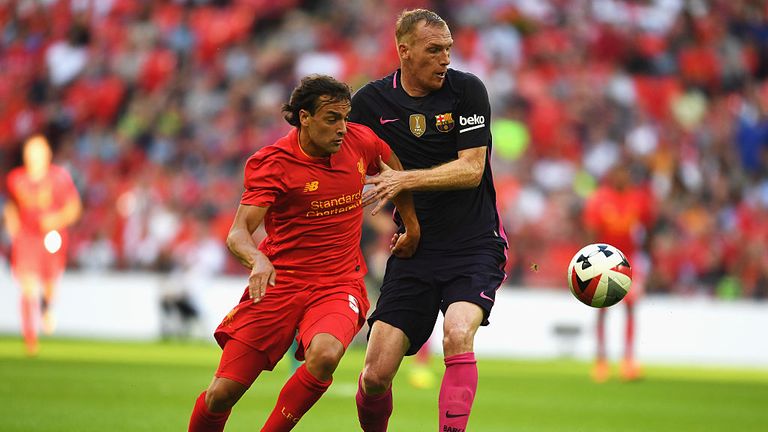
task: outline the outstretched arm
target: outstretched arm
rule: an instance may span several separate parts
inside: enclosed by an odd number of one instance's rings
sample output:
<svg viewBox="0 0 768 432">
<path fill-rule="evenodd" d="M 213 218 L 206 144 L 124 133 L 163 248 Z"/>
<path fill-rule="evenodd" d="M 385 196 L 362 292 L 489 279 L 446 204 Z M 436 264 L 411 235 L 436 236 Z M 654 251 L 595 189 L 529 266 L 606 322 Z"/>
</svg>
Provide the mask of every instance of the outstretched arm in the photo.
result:
<svg viewBox="0 0 768 432">
<path fill-rule="evenodd" d="M 229 232 L 226 243 L 228 248 L 243 265 L 251 270 L 249 277 L 249 293 L 254 303 L 258 303 L 266 294 L 267 284 L 274 286 L 276 275 L 274 267 L 269 260 L 259 249 L 253 238 L 253 232 L 261 225 L 269 207 L 252 206 L 240 204 Z"/>
<path fill-rule="evenodd" d="M 411 192 L 409 191 L 403 191 L 392 198 L 393 202 L 397 208 L 406 230 L 404 233 L 395 233 L 391 241 L 390 248 L 391 253 L 396 256 L 402 258 L 406 258 L 410 257 L 415 253 L 420 237 L 420 226 L 416 214 Z M 401 163 L 394 153 L 391 153 L 390 159 L 385 164 L 380 159 L 381 174 L 390 171 L 402 172 L 403 168 Z M 376 214 L 385 201 L 381 201 L 371 213 Z"/>
<path fill-rule="evenodd" d="M 422 169 L 402 171 L 388 170 L 383 172 L 379 175 L 369 179 L 365 182 L 374 186 L 363 195 L 363 205 L 367 205 L 375 201 L 380 201 L 374 210 L 375 213 L 384 205 L 385 200 L 391 200 L 402 191 L 418 191 L 467 189 L 477 187 L 480 183 L 485 167 L 487 147 L 483 146 L 463 150 L 458 152 L 458 159 L 429 169 Z"/>
</svg>

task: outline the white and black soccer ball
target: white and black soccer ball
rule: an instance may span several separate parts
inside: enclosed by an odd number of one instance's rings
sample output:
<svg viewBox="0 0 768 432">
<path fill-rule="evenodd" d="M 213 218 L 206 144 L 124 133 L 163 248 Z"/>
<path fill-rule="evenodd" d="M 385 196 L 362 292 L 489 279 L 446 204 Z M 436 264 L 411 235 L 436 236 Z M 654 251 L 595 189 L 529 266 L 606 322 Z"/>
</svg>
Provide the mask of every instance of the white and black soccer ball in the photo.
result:
<svg viewBox="0 0 768 432">
<path fill-rule="evenodd" d="M 598 243 L 588 245 L 577 252 L 572 259 L 568 268 L 568 284 L 571 292 L 578 300 L 587 305 L 597 308 L 609 307 L 621 301 L 629 291 L 632 280 L 631 267 L 625 255 L 617 248 L 608 244 Z"/>
</svg>

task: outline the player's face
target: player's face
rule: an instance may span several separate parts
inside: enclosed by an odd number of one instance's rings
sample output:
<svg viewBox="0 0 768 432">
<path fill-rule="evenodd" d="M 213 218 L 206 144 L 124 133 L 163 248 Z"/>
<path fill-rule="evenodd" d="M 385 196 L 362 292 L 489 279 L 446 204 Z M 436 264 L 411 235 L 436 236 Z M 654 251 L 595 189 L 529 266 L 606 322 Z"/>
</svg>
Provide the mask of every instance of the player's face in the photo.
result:
<svg viewBox="0 0 768 432">
<path fill-rule="evenodd" d="M 351 109 L 350 100 L 327 102 L 327 97 L 323 97 L 318 108 L 313 115 L 304 110 L 300 111 L 301 128 L 300 139 L 304 151 L 311 156 L 318 157 L 326 157 L 339 151 L 341 147 L 343 138 L 347 131 L 347 118 Z"/>
<path fill-rule="evenodd" d="M 618 165 L 609 170 L 609 178 L 613 187 L 617 190 L 623 191 L 629 187 L 631 183 L 631 179 L 629 171 L 626 167 L 622 167 Z"/>
<path fill-rule="evenodd" d="M 51 162 L 52 155 L 51 150 L 46 140 L 40 136 L 36 136 L 29 139 L 25 144 L 23 150 L 23 156 L 24 164 L 28 172 L 34 177 L 44 174 L 47 170 Z"/>
<path fill-rule="evenodd" d="M 420 21 L 414 31 L 409 42 L 399 44 L 398 49 L 400 54 L 403 77 L 410 85 L 417 94 L 412 96 L 425 95 L 430 92 L 440 89 L 443 85 L 450 60 L 450 52 L 453 42 L 450 31 L 447 27 L 435 26 L 427 26 L 424 21 Z"/>
</svg>

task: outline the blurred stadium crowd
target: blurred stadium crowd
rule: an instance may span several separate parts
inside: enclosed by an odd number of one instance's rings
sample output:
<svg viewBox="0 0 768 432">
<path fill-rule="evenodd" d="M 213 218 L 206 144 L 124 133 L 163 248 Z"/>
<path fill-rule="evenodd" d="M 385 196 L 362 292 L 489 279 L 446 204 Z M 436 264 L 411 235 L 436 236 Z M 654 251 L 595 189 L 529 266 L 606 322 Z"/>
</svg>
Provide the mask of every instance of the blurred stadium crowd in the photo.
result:
<svg viewBox="0 0 768 432">
<path fill-rule="evenodd" d="M 162 269 L 209 265 L 212 271 L 240 272 L 234 259 L 223 260 L 222 246 L 241 192 L 243 161 L 260 147 L 271 143 L 288 130 L 279 109 L 301 75 L 325 72 L 349 83 L 353 89 L 392 71 L 398 63 L 394 43 L 394 19 L 403 8 L 430 7 L 446 19 L 453 31 L 452 67 L 473 72 L 486 82 L 493 106 L 494 170 L 501 212 L 511 242 L 508 284 L 564 288 L 568 260 L 587 240 L 580 215 L 585 200 L 614 165 L 626 167 L 636 184 L 650 187 L 658 203 L 654 226 L 637 234 L 653 266 L 647 285 L 650 292 L 768 298 L 768 28 L 768 7 L 763 1 L 733 0 L 485 0 L 423 1 L 377 0 L 347 1 L 253 0 L 0 0 L 0 174 L 20 163 L 19 144 L 30 134 L 44 130 L 54 145 L 55 161 L 71 170 L 86 207 L 83 217 L 73 230 L 70 266 L 86 269 Z M 386 221 L 368 218 L 364 239 L 374 275 L 380 272 L 392 226 Z M 0 257 L 8 255 L 8 238 L 0 236 Z"/>
</svg>

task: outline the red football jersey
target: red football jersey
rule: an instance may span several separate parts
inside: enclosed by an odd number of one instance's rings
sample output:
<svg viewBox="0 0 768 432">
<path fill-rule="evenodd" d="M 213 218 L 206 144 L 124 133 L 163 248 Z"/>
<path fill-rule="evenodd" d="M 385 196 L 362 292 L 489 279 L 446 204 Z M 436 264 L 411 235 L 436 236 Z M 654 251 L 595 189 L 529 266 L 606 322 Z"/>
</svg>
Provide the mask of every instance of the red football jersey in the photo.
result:
<svg viewBox="0 0 768 432">
<path fill-rule="evenodd" d="M 48 280 L 56 278 L 64 270 L 68 243 L 67 229 L 58 230 L 61 236 L 62 243 L 59 249 L 52 253 L 45 249 L 44 238 L 47 233 L 42 231 L 40 225 L 42 217 L 47 214 L 58 211 L 71 199 L 76 199 L 78 193 L 68 172 L 59 166 L 51 165 L 46 176 L 40 180 L 34 181 L 28 177 L 26 169 L 22 167 L 16 168 L 9 173 L 7 182 L 10 200 L 17 206 L 20 226 L 12 244 L 11 257 L 12 266 L 17 273 L 33 272 Z"/>
<path fill-rule="evenodd" d="M 258 247 L 270 259 L 276 270 L 278 278 L 298 278 L 319 283 L 358 279 L 364 276 L 367 271 L 360 247 L 362 220 L 361 198 L 366 176 L 379 173 L 378 159 L 389 160 L 391 152 L 387 144 L 366 127 L 355 123 L 348 123 L 347 131 L 340 150 L 328 158 L 316 158 L 309 156 L 300 148 L 297 129 L 293 129 L 287 135 L 271 145 L 263 148 L 250 157 L 245 168 L 245 189 L 240 204 L 269 207 L 264 222 L 267 236 Z"/>
<path fill-rule="evenodd" d="M 26 169 L 22 167 L 15 168 L 8 174 L 7 183 L 10 198 L 18 208 L 20 220 L 20 236 L 36 235 L 41 236 L 45 234 L 40 230 L 40 221 L 43 215 L 60 210 L 67 201 L 77 197 L 77 191 L 69 173 L 64 169 L 55 165 L 51 165 L 45 177 L 38 181 L 34 181 L 28 177 Z"/>
<path fill-rule="evenodd" d="M 654 211 L 653 206 L 653 200 L 648 190 L 639 187 L 628 190 L 624 192 L 620 192 L 608 186 L 602 186 L 588 199 L 584 213 L 584 222 L 587 227 L 595 231 L 596 235 L 596 241 L 610 244 L 618 248 L 630 258 L 639 245 L 636 244 L 636 231 L 641 228 L 646 227 L 651 223 Z"/>
</svg>

